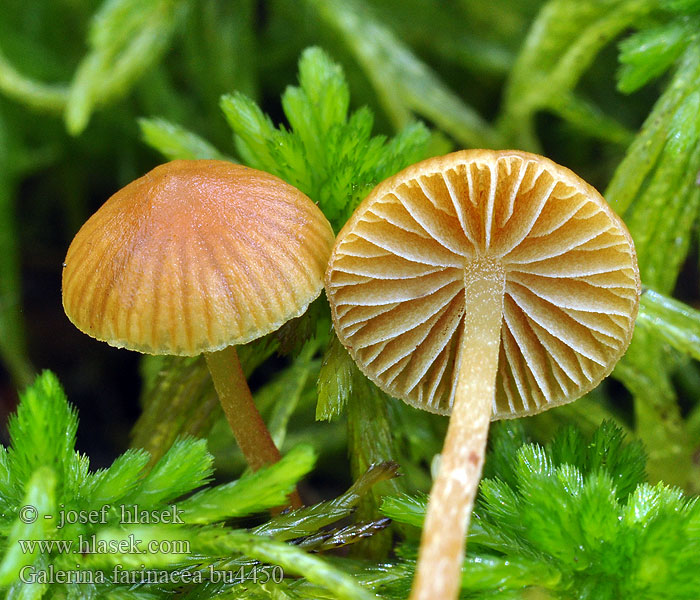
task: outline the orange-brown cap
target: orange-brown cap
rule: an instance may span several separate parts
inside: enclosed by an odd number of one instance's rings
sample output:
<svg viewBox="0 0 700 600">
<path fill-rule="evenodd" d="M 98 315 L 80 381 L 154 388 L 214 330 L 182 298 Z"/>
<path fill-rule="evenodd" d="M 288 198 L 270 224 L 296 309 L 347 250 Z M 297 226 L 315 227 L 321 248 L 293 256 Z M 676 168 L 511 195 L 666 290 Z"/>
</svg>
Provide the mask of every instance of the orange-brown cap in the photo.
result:
<svg viewBox="0 0 700 600">
<path fill-rule="evenodd" d="M 113 345 L 152 354 L 194 355 L 253 340 L 280 327 L 284 322 L 303 313 L 322 288 L 323 274 L 333 242 L 333 230 L 317 206 L 299 190 L 267 173 L 221 160 L 174 161 L 160 166 L 118 191 L 84 224 L 69 247 L 63 273 L 63 305 L 70 320 L 84 333 Z"/>
<path fill-rule="evenodd" d="M 339 234 L 326 273 L 326 289 L 337 334 L 365 374 L 383 390 L 419 408 L 442 414 L 450 414 L 456 386 L 456 361 L 464 328 L 464 276 L 488 263 L 505 271 L 505 292 L 496 394 L 492 414 L 495 419 L 533 414 L 580 397 L 608 375 L 629 344 L 638 308 L 640 281 L 633 241 L 624 225 L 596 190 L 567 169 L 541 156 L 517 151 L 467 150 L 423 161 L 384 181 L 371 192 Z"/>
</svg>

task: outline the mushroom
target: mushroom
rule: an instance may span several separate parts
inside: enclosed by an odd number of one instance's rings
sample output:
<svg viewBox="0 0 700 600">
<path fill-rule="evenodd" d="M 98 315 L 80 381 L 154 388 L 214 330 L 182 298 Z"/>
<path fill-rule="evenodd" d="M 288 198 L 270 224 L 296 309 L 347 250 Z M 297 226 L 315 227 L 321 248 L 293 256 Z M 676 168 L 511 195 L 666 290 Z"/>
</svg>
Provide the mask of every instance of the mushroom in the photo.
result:
<svg viewBox="0 0 700 600">
<path fill-rule="evenodd" d="M 338 236 L 326 273 L 326 290 L 337 335 L 363 372 L 384 391 L 421 410 L 451 415 L 437 476 L 430 495 L 411 599 L 457 599 L 469 520 L 483 464 L 489 421 L 534 414 L 579 398 L 608 375 L 629 344 L 638 308 L 640 282 L 635 250 L 628 231 L 597 191 L 569 170 L 541 156 L 518 151 L 466 150 L 417 163 L 378 185 L 360 205 Z"/>
<path fill-rule="evenodd" d="M 63 305 L 68 318 L 84 333 L 115 346 L 150 354 L 193 356 L 204 353 L 225 414 L 247 462 L 255 470 L 281 457 L 252 399 L 235 348 L 277 329 L 285 322 L 302 314 L 323 288 L 323 275 L 334 237 L 330 225 L 316 205 L 300 191 L 271 174 L 223 161 L 209 160 L 179 161 L 162 164 L 117 192 L 83 225 L 68 249 L 63 272 Z"/>
</svg>

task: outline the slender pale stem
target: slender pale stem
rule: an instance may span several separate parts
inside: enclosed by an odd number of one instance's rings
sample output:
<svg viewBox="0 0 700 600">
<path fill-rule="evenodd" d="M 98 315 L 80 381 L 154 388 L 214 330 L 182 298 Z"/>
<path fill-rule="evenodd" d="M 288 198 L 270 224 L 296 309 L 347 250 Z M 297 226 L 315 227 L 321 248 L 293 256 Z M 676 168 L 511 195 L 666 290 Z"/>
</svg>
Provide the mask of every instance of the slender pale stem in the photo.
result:
<svg viewBox="0 0 700 600">
<path fill-rule="evenodd" d="M 234 346 L 230 346 L 219 351 L 205 354 L 207 364 L 224 412 L 237 442 L 249 466 L 255 471 L 266 465 L 279 461 L 281 456 L 254 402 Z M 290 496 L 291 505 L 296 508 L 302 505 L 296 490 Z"/>
<path fill-rule="evenodd" d="M 465 296 L 466 306 L 463 337 L 459 357 L 457 387 L 437 477 L 432 488 L 422 535 L 416 575 L 410 600 L 452 600 L 458 597 L 469 521 L 481 474 L 495 390 L 495 384 L 498 365 L 505 280 L 503 268 L 495 261 L 480 259 L 470 264 L 465 271 Z"/>
</svg>

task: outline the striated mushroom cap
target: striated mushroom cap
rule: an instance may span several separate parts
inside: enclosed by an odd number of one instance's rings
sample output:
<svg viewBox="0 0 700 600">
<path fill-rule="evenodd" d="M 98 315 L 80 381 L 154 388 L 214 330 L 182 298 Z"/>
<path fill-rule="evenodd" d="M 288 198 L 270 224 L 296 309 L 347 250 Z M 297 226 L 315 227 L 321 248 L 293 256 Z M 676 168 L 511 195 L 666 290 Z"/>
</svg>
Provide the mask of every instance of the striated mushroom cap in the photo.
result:
<svg viewBox="0 0 700 600">
<path fill-rule="evenodd" d="M 317 206 L 299 190 L 270 174 L 221 160 L 174 161 L 160 166 L 118 191 L 83 225 L 68 249 L 63 274 L 63 303 L 66 314 L 78 329 L 111 345 L 153 354 L 193 355 L 247 342 L 275 330 L 288 320 L 302 314 L 323 288 L 323 274 L 334 239 L 331 227 Z"/>
<path fill-rule="evenodd" d="M 595 387 L 612 369 L 631 341 L 641 288 L 635 250 L 626 227 L 595 189 L 565 168 L 544 157 L 520 151 L 466 150 L 417 163 L 378 185 L 362 203 L 339 234 L 326 273 L 326 289 L 337 334 L 363 372 L 384 391 L 416 407 L 440 414 L 450 414 L 456 387 L 465 306 L 464 279 L 471 266 L 492 261 L 495 268 L 504 268 L 506 281 L 500 352 L 493 419 L 530 415 L 573 400 Z"/>
</svg>

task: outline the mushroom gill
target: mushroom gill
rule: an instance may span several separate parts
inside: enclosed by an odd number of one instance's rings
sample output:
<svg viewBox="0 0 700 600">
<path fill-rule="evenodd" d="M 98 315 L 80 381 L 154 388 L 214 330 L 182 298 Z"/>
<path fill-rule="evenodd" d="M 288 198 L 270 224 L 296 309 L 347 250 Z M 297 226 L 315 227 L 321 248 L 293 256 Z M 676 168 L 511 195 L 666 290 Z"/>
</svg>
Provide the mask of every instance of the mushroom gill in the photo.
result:
<svg viewBox="0 0 700 600">
<path fill-rule="evenodd" d="M 418 165 L 403 171 L 400 182 L 386 181 L 364 202 L 340 235 L 326 283 L 338 335 L 367 376 L 381 388 L 415 406 L 443 415 L 452 412 L 465 309 L 464 274 L 479 260 L 487 259 L 502 267 L 506 276 L 498 374 L 493 409 L 493 419 L 533 414 L 576 398 L 595 387 L 610 371 L 630 341 L 640 287 L 630 235 L 597 192 L 570 171 L 546 159 L 521 152 L 467 151 L 432 160 L 429 168 Z"/>
</svg>

